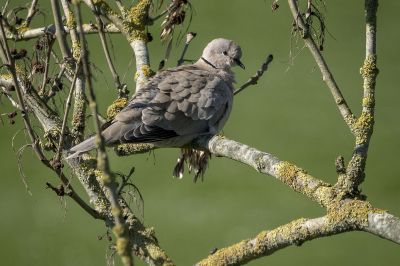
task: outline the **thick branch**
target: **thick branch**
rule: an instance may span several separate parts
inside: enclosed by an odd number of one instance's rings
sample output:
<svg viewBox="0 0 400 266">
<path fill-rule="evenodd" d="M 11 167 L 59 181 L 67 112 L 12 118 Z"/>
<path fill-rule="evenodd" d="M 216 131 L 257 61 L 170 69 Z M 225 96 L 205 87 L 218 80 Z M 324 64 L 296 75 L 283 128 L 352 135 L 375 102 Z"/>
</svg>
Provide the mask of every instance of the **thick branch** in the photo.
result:
<svg viewBox="0 0 400 266">
<path fill-rule="evenodd" d="M 381 213 L 370 213 L 368 217 L 368 226 L 363 229 L 363 230 L 371 233 L 380 237 L 394 242 L 400 245 L 400 218 L 396 217 L 391 214 L 385 212 Z"/>
<path fill-rule="evenodd" d="M 344 120 L 347 124 L 349 128 L 353 131 L 354 117 L 341 92 L 326 62 L 314 40 L 309 32 L 308 26 L 305 23 L 302 16 L 299 11 L 296 0 L 288 0 L 289 6 L 296 24 L 299 29 L 303 32 L 303 38 L 306 45 L 309 49 L 321 72 L 323 80 L 327 85 Z"/>
<path fill-rule="evenodd" d="M 198 266 L 213 266 L 242 265 L 247 263 L 252 260 L 269 255 L 288 246 L 294 245 L 298 246 L 305 242 L 313 239 L 341 233 L 350 229 L 348 228 L 335 228 L 331 226 L 330 219 L 326 216 L 313 219 L 299 219 L 270 231 L 264 231 L 260 233 L 255 237 L 251 239 L 245 240 L 231 246 L 219 250 L 205 259 L 196 264 Z"/>
<path fill-rule="evenodd" d="M 93 5 L 92 0 L 84 0 L 84 2 L 95 14 L 99 14 L 106 19 L 110 21 L 124 34 L 133 50 L 136 60 L 136 69 L 137 71 L 135 75 L 136 81 L 136 91 L 140 90 L 141 87 L 152 74 L 150 66 L 149 54 L 147 44 L 147 36 L 145 28 L 148 20 L 148 14 L 150 6 L 152 2 L 151 0 L 141 0 L 130 9 L 123 12 L 122 17 L 117 14 L 108 4 L 103 1 L 96 1 Z"/>
<path fill-rule="evenodd" d="M 17 41 L 24 41 L 43 36 L 47 34 L 55 35 L 56 29 L 54 24 L 52 24 L 48 26 L 31 29 L 29 29 L 23 32 L 16 34 L 10 33 L 12 32 L 7 32 L 7 39 Z M 98 33 L 98 26 L 95 24 L 89 23 L 91 24 L 83 24 L 83 30 L 85 34 L 93 34 Z M 104 32 L 109 33 L 121 33 L 120 30 L 115 27 L 115 25 L 111 24 L 107 24 L 104 28 Z M 64 26 L 64 32 L 67 34 L 71 33 L 67 26 Z"/>
<path fill-rule="evenodd" d="M 305 195 L 324 206 L 327 206 L 333 194 L 331 185 L 313 177 L 304 170 L 286 161 L 282 161 L 278 158 L 268 153 L 260 151 L 256 149 L 227 138 L 219 136 L 215 136 L 210 139 L 206 138 L 199 139 L 197 144 L 202 148 L 208 149 L 213 154 L 217 156 L 221 156 L 241 162 L 250 166 L 257 170 L 258 172 L 270 175 L 276 178 L 289 186 L 294 190 Z"/>
<path fill-rule="evenodd" d="M 133 266 L 132 245 L 131 241 L 130 241 L 128 228 L 123 217 L 122 209 L 119 200 L 119 196 L 117 190 L 117 186 L 115 179 L 110 170 L 108 158 L 105 149 L 104 139 L 101 134 L 101 126 L 97 116 L 98 112 L 91 75 L 85 37 L 82 28 L 82 19 L 80 7 L 80 3 L 75 3 L 78 26 L 80 30 L 80 41 L 82 65 L 89 91 L 89 105 L 91 109 L 93 117 L 95 129 L 96 129 L 96 146 L 98 151 L 97 162 L 97 166 L 100 171 L 102 176 L 100 180 L 105 188 L 105 194 L 111 206 L 111 213 L 114 218 L 114 222 L 113 231 L 116 237 L 116 246 L 118 254 L 120 255 L 125 266 Z"/>
</svg>

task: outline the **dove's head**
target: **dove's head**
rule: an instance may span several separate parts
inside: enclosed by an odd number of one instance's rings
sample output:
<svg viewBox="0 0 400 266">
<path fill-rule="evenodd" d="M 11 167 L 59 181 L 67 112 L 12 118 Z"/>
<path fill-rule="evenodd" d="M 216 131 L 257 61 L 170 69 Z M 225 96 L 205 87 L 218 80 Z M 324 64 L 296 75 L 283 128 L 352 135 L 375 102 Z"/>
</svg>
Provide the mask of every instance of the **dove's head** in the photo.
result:
<svg viewBox="0 0 400 266">
<path fill-rule="evenodd" d="M 221 38 L 217 38 L 210 42 L 205 48 L 202 55 L 201 59 L 206 63 L 210 65 L 215 68 L 220 69 L 228 70 L 233 66 L 237 65 L 244 69 L 244 65 L 240 60 L 242 53 L 240 46 L 233 42 L 233 41 Z"/>
</svg>

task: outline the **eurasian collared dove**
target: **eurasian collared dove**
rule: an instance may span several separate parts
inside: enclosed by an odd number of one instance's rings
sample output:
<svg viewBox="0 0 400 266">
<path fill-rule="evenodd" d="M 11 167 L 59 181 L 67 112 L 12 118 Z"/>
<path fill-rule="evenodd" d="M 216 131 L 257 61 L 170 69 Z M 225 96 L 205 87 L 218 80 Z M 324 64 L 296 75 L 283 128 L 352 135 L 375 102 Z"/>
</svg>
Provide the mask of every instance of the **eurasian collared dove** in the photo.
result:
<svg viewBox="0 0 400 266">
<path fill-rule="evenodd" d="M 227 120 L 231 111 L 233 99 L 233 92 L 234 74 L 231 70 L 232 66 L 238 65 L 244 69 L 244 65 L 240 61 L 242 53 L 240 47 L 230 40 L 220 38 L 212 41 L 206 46 L 201 57 L 196 63 L 160 71 L 154 76 L 135 94 L 126 107 L 117 114 L 111 124 L 101 132 L 107 145 L 113 145 L 123 143 L 152 143 L 160 147 L 181 147 L 202 135 L 215 135 L 220 131 Z M 70 149 L 68 159 L 78 156 L 95 148 L 95 138 L 91 137 Z"/>
</svg>

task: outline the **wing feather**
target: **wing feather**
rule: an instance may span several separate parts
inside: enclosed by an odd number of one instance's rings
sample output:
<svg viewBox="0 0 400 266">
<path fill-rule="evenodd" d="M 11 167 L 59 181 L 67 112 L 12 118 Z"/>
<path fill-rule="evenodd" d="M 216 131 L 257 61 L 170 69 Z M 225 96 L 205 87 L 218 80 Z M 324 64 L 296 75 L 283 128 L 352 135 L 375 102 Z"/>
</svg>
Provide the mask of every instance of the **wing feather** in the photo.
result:
<svg viewBox="0 0 400 266">
<path fill-rule="evenodd" d="M 192 65 L 190 66 L 184 66 L 173 69 L 160 72 L 155 76 L 138 92 L 135 95 L 129 103 L 115 118 L 111 126 L 112 127 L 120 126 L 120 129 L 108 130 L 114 134 L 113 139 L 117 139 L 122 143 L 130 142 L 134 143 L 141 142 L 155 142 L 180 136 L 191 135 L 195 136 L 209 132 L 211 126 L 221 120 L 222 117 L 227 115 L 226 110 L 227 103 L 232 100 L 232 91 L 231 86 L 218 76 Z"/>
</svg>

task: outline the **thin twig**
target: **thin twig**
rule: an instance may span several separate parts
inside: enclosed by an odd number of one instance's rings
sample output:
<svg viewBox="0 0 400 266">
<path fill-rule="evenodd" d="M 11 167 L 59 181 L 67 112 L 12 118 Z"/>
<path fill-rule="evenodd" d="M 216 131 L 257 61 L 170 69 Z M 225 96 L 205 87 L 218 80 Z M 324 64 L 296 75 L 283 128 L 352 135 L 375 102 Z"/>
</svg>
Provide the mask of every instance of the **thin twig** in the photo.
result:
<svg viewBox="0 0 400 266">
<path fill-rule="evenodd" d="M 71 51 L 70 51 L 66 37 L 66 35 L 62 21 L 62 18 L 60 10 L 59 1 L 57 0 L 51 0 L 52 11 L 53 13 L 56 30 L 55 35 L 57 36 L 57 40 L 59 44 L 60 48 L 62 54 L 64 59 L 72 58 L 71 57 Z"/>
<path fill-rule="evenodd" d="M 52 49 L 55 39 L 50 35 L 46 35 L 47 46 L 48 50 L 47 50 L 45 62 L 45 68 L 43 76 L 42 85 L 40 89 L 43 93 L 44 96 L 46 84 L 48 83 L 48 77 L 49 69 L 50 65 L 49 65 Z"/>
<path fill-rule="evenodd" d="M 115 0 L 117 6 L 120 11 L 120 13 L 124 15 L 125 9 L 123 5 L 120 0 Z"/>
<path fill-rule="evenodd" d="M 80 64 L 81 66 L 80 60 L 78 60 L 77 65 L 75 69 L 75 72 L 71 86 L 65 105 L 65 109 L 63 119 L 60 136 L 59 140 L 58 149 L 55 156 L 54 157 L 53 161 L 55 164 L 59 164 L 60 162 L 61 157 L 61 153 L 64 147 L 65 134 L 68 115 L 71 105 L 71 100 L 74 90 L 78 74 L 80 70 Z"/>
<path fill-rule="evenodd" d="M 323 80 L 329 88 L 341 115 L 345 122 L 348 126 L 350 130 L 354 133 L 354 116 L 352 112 L 346 102 L 344 97 L 341 92 L 326 62 L 314 40 L 309 33 L 309 29 L 306 25 L 300 12 L 296 0 L 288 0 L 288 2 L 292 15 L 297 26 L 303 33 L 303 38 L 305 43 L 309 49 L 321 72 Z"/>
<path fill-rule="evenodd" d="M 184 48 L 180 57 L 177 63 L 177 66 L 179 66 L 183 64 L 184 62 L 185 55 L 189 46 L 191 42 L 196 36 L 197 34 L 193 32 L 188 32 L 186 36 L 186 40 Z"/>
<path fill-rule="evenodd" d="M 120 81 L 119 75 L 118 74 L 112 61 L 107 43 L 105 34 L 103 30 L 104 25 L 101 19 L 98 14 L 95 14 L 96 20 L 97 23 L 99 28 L 98 29 L 99 35 L 103 49 L 109 68 L 114 80 L 115 85 L 118 91 L 118 96 L 119 98 L 123 97 L 127 97 L 128 95 L 122 90 L 123 86 Z M 116 2 L 119 3 L 119 1 Z"/>
<path fill-rule="evenodd" d="M 259 70 L 257 70 L 256 74 L 250 78 L 247 82 L 242 85 L 239 89 L 235 90 L 233 94 L 235 95 L 239 93 L 243 90 L 251 85 L 253 85 L 257 84 L 257 83 L 260 78 L 268 68 L 269 64 L 271 63 L 273 59 L 273 55 L 271 53 L 266 59 Z"/>
<path fill-rule="evenodd" d="M 82 200 L 69 183 L 69 180 L 57 169 L 53 168 L 49 161 L 45 156 L 39 144 L 39 140 L 38 140 L 32 127 L 29 118 L 27 109 L 24 101 L 22 92 L 18 78 L 15 68 L 15 62 L 11 55 L 6 38 L 2 21 L 0 18 L 0 36 L 2 42 L 0 46 L 0 50 L 5 54 L 7 59 L 9 59 L 5 64 L 7 65 L 11 75 L 21 110 L 21 115 L 23 119 L 25 127 L 31 140 L 33 149 L 35 153 L 41 162 L 47 167 L 53 170 L 58 174 L 60 178 L 63 183 L 69 190 L 68 195 L 70 197 L 80 206 L 93 217 L 97 219 L 101 218 L 98 213 L 94 210 Z"/>
<path fill-rule="evenodd" d="M 29 119 L 28 112 L 25 105 L 23 98 L 22 93 L 17 76 L 15 68 L 15 62 L 11 55 L 6 38 L 2 19 L 0 19 L 0 30 L 2 43 L 1 45 L 2 54 L 5 54 L 8 61 L 4 62 L 7 66 L 12 78 L 15 89 L 17 94 L 17 98 L 22 111 L 21 112 L 25 127 L 32 142 L 33 148 L 40 161 L 44 162 L 48 161 L 44 155 L 39 145 L 39 142 L 34 132 Z"/>
<path fill-rule="evenodd" d="M 25 20 L 26 22 L 26 27 L 30 27 L 29 26 L 33 18 L 37 11 L 36 7 L 38 2 L 38 0 L 32 0 L 32 2 L 30 8 L 29 8 L 27 16 Z"/>
<path fill-rule="evenodd" d="M 3 88 L 5 87 L 9 87 L 9 84 L 7 84 L 3 83 L 3 79 L 0 79 L 0 86 L 2 90 L 2 92 L 7 98 L 13 106 L 17 109 L 21 111 L 21 108 L 19 104 L 13 99 L 11 94 L 8 94 L 10 93 Z"/>
<path fill-rule="evenodd" d="M 82 65 L 89 91 L 89 103 L 92 113 L 97 137 L 96 142 L 98 150 L 97 163 L 98 168 L 101 172 L 101 180 L 107 191 L 106 195 L 111 205 L 111 212 L 114 218 L 114 222 L 113 231 L 117 238 L 117 251 L 121 258 L 124 265 L 128 266 L 133 265 L 132 246 L 129 236 L 129 232 L 123 217 L 123 212 L 119 202 L 119 196 L 117 193 L 118 186 L 116 185 L 115 178 L 110 171 L 108 159 L 105 148 L 104 140 L 101 134 L 101 126 L 97 116 L 98 111 L 89 65 L 86 43 L 82 28 L 82 19 L 80 7 L 80 3 L 75 3 L 75 12 L 77 16 L 77 23 L 80 30 L 81 53 Z"/>
<path fill-rule="evenodd" d="M 150 22 L 151 20 L 154 24 L 154 22 L 162 17 L 168 13 L 168 9 L 165 10 L 158 15 L 157 15 L 154 17 L 150 18 Z"/>
<path fill-rule="evenodd" d="M 4 5 L 2 10 L 1 14 L 4 18 L 5 13 L 6 13 L 9 2 L 9 0 L 7 0 Z"/>
</svg>

